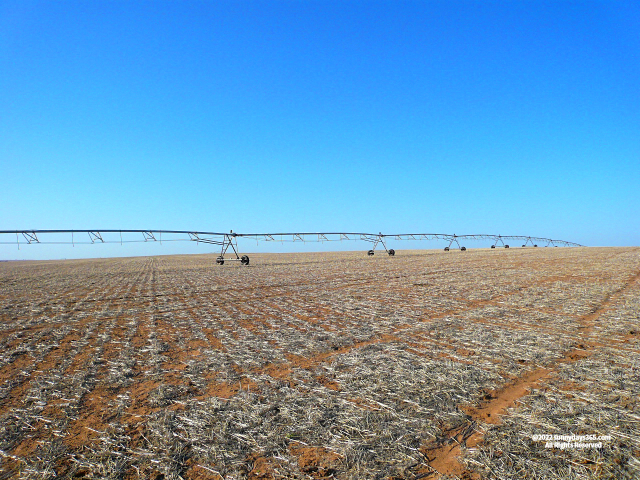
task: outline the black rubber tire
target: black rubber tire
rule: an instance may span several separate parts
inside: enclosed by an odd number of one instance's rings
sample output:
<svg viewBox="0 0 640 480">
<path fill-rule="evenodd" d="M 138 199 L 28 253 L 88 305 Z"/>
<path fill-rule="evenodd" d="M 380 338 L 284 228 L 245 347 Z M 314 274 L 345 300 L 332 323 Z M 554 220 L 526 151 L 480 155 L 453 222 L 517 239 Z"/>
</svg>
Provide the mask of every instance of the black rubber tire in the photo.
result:
<svg viewBox="0 0 640 480">
<path fill-rule="evenodd" d="M 241 258 L 241 264 L 244 265 L 249 265 L 249 263 L 250 261 L 248 256 L 247 255 L 243 255 Z"/>
<path fill-rule="evenodd" d="M 220 265 L 224 265 L 224 257 L 221 256 L 217 257 L 216 262 L 216 263 Z"/>
<path fill-rule="evenodd" d="M 459 249 L 462 251 L 466 251 L 466 247 L 464 246 L 463 246 Z"/>
<path fill-rule="evenodd" d="M 389 256 L 393 256 L 395 255 L 395 251 L 394 249 L 390 249 L 388 252 Z"/>
<path fill-rule="evenodd" d="M 508 243 L 507 245 L 504 246 L 504 248 L 508 249 L 509 247 Z"/>
<path fill-rule="evenodd" d="M 370 250 L 367 252 L 368 256 L 373 256 L 375 254 L 374 250 Z"/>
<path fill-rule="evenodd" d="M 491 249 L 495 249 L 495 245 L 491 245 L 490 249 L 491 247 Z"/>
<path fill-rule="evenodd" d="M 444 251 L 448 251 L 451 249 L 449 247 L 445 247 L 444 250 Z"/>
</svg>

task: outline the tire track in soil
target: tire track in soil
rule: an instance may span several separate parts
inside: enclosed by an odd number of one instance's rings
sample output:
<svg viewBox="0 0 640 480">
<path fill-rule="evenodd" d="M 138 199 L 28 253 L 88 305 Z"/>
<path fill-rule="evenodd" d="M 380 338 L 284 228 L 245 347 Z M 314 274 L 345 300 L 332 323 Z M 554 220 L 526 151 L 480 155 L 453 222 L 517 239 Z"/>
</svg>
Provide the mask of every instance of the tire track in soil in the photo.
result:
<svg viewBox="0 0 640 480">
<path fill-rule="evenodd" d="M 472 448 L 482 443 L 484 433 L 475 428 L 479 422 L 491 425 L 500 425 L 502 416 L 508 414 L 508 408 L 515 407 L 517 401 L 530 393 L 532 389 L 540 387 L 564 363 L 573 363 L 587 358 L 593 354 L 593 349 L 600 347 L 602 343 L 584 340 L 577 347 L 565 352 L 562 357 L 550 366 L 540 367 L 529 371 L 496 390 L 486 392 L 477 406 L 463 405 L 458 407 L 471 418 L 462 426 L 446 431 L 443 440 L 432 442 L 421 447 L 420 450 L 427 462 L 427 467 L 417 469 L 418 478 L 440 477 L 444 475 L 455 476 L 464 480 L 480 480 L 480 475 L 467 469 L 459 460 L 463 453 L 461 447 Z M 640 271 L 623 284 L 623 286 L 606 296 L 604 300 L 592 313 L 583 316 L 577 321 L 583 326 L 582 337 L 589 336 L 599 316 L 614 305 L 618 298 L 636 282 L 640 280 Z"/>
</svg>

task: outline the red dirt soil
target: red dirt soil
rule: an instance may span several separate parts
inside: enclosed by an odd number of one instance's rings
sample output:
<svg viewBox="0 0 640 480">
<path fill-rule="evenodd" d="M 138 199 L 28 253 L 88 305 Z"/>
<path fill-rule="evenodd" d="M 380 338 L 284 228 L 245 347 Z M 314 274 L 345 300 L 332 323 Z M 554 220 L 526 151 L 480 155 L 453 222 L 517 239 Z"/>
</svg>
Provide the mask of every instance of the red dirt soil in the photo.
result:
<svg viewBox="0 0 640 480">
<path fill-rule="evenodd" d="M 116 259 L 68 262 L 0 264 L 0 419 L 6 427 L 0 434 L 0 476 L 27 476 L 35 471 L 44 477 L 95 478 L 106 474 L 123 478 L 163 478 L 174 474 L 186 479 L 354 478 L 354 474 L 373 475 L 391 449 L 375 440 L 396 425 L 424 423 L 424 432 L 403 431 L 395 437 L 422 458 L 408 461 L 406 453 L 388 459 L 389 478 L 456 476 L 467 480 L 481 477 L 462 462 L 469 448 L 483 448 L 484 432 L 496 425 L 533 390 L 543 390 L 564 364 L 581 362 L 606 347 L 639 354 L 638 328 L 629 325 L 619 333 L 603 333 L 602 317 L 628 308 L 640 282 L 639 249 L 513 249 L 502 251 L 409 253 L 391 258 L 367 258 L 357 254 L 312 254 L 301 256 L 256 256 L 249 267 L 215 265 L 215 256 Z M 447 384 L 445 372 L 453 377 L 467 368 L 488 379 L 482 387 L 458 393 L 450 407 L 458 415 L 452 425 L 424 415 L 420 409 Z M 529 344 L 538 356 L 499 350 L 493 343 L 509 347 L 509 339 L 523 333 L 543 338 L 551 347 Z M 428 374 L 435 370 L 430 391 L 410 375 L 413 367 Z M 566 389 L 585 389 L 580 385 L 567 383 Z M 407 468 L 390 469 L 394 462 Z"/>
</svg>

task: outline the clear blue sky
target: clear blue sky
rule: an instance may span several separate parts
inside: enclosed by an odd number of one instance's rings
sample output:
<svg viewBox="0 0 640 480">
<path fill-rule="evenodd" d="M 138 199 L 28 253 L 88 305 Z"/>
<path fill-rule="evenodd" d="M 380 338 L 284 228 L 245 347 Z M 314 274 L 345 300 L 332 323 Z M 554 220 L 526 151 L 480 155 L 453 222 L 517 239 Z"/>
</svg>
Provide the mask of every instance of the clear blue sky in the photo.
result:
<svg viewBox="0 0 640 480">
<path fill-rule="evenodd" d="M 259 232 L 282 231 L 355 231 L 525 234 L 563 239 L 589 245 L 640 245 L 640 3 L 617 1 L 238 1 L 0 1 L 0 229 L 55 228 L 135 228 Z M 71 257 L 68 247 L 33 247 L 28 251 L 0 246 L 0 258 Z M 115 254 L 141 253 L 121 246 Z"/>
</svg>

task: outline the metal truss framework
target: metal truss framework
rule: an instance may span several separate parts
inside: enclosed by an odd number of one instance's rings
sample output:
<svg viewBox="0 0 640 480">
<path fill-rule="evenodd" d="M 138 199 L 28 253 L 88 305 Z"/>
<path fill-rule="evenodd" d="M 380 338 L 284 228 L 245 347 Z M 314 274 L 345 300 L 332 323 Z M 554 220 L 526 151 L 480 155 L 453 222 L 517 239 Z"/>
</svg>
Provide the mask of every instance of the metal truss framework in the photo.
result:
<svg viewBox="0 0 640 480">
<path fill-rule="evenodd" d="M 441 240 L 448 243 L 444 250 L 449 251 L 454 242 L 462 252 L 467 248 L 459 243 L 466 240 L 492 240 L 491 248 L 495 248 L 499 245 L 505 248 L 509 248 L 507 241 L 523 241 L 522 247 L 530 246 L 577 247 L 582 245 L 571 242 L 538 237 L 515 235 L 504 236 L 500 235 L 484 234 L 459 235 L 453 234 L 421 233 L 385 234 L 333 232 L 262 233 L 251 233 L 247 234 L 193 231 L 161 230 L 127 230 L 96 229 L 92 230 L 0 230 L 0 240 L 15 235 L 16 240 L 0 241 L 0 244 L 17 244 L 19 249 L 21 244 L 74 244 L 163 242 L 163 233 L 165 237 L 164 242 L 183 241 L 190 241 L 221 246 L 221 251 L 215 262 L 222 265 L 227 261 L 238 261 L 245 265 L 249 265 L 249 257 L 245 255 L 240 256 L 237 244 L 239 238 L 270 242 L 324 242 L 347 241 L 362 241 L 371 243 L 371 249 L 367 252 L 370 256 L 375 254 L 375 250 L 380 244 L 389 256 L 395 256 L 395 250 L 387 247 L 388 240 L 404 241 Z M 59 238 L 60 235 L 70 235 L 72 240 L 49 241 L 49 237 Z M 231 248 L 230 256 L 225 256 Z"/>
</svg>

